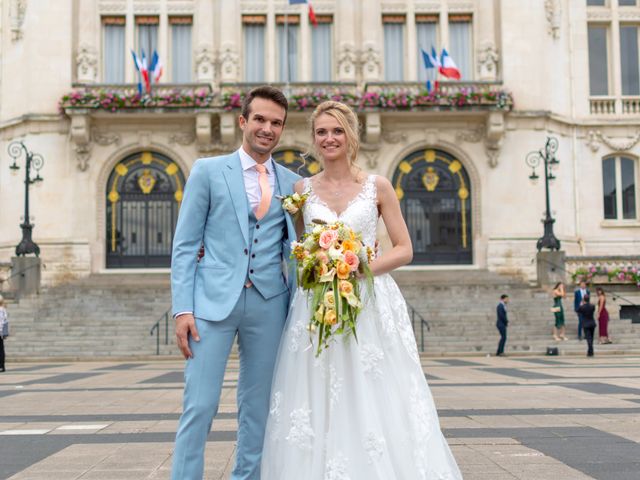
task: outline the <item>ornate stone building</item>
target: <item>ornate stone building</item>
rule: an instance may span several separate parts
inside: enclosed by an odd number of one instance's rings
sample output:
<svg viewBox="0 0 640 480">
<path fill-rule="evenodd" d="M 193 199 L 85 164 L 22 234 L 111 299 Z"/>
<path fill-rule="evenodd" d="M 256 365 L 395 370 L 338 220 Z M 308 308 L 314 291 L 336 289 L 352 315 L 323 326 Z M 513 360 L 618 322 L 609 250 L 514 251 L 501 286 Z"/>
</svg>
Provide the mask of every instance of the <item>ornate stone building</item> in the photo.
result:
<svg viewBox="0 0 640 480">
<path fill-rule="evenodd" d="M 638 39 L 640 4 L 634 0 L 313 0 L 318 26 L 309 23 L 306 7 L 279 0 L 71 0 L 43 3 L 32 0 L 3 0 L 0 30 L 0 262 L 8 262 L 19 239 L 24 190 L 21 174 L 11 175 L 7 145 L 17 139 L 44 157 L 43 182 L 31 186 L 31 210 L 48 284 L 114 269 L 168 269 L 173 228 L 185 181 L 196 158 L 233 151 L 239 143 L 237 99 L 254 83 L 281 84 L 294 102 L 276 159 L 307 174 L 320 169 L 313 158 L 303 163 L 299 155 L 310 148 L 307 116 L 318 99 L 337 94 L 354 105 L 362 123 L 363 142 L 361 168 L 387 177 L 394 183 L 412 234 L 416 254 L 411 269 L 487 269 L 533 279 L 536 241 L 542 234 L 541 218 L 545 207 L 545 181 L 531 182 L 527 153 L 543 148 L 548 135 L 559 141 L 550 193 L 556 233 L 568 255 L 592 259 L 612 255 L 637 255 L 640 245 L 638 196 L 640 145 L 640 93 Z M 461 81 L 441 82 L 437 93 L 424 94 L 425 81 L 437 78 L 423 66 L 420 50 L 446 48 L 462 72 Z M 137 75 L 130 51 L 159 54 L 165 72 L 147 95 L 137 96 Z"/>
</svg>

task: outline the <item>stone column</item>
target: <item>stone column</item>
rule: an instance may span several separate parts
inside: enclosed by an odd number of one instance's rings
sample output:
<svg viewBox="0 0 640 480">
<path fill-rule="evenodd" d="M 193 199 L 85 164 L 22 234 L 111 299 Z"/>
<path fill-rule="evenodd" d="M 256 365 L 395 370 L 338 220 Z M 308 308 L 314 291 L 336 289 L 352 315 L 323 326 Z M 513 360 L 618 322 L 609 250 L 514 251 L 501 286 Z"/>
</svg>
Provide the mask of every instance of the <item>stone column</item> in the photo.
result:
<svg viewBox="0 0 640 480">
<path fill-rule="evenodd" d="M 413 0 L 409 0 L 407 3 L 406 19 L 407 45 L 406 44 L 405 58 L 408 66 L 405 69 L 407 75 L 406 79 L 409 81 L 418 81 L 417 60 L 417 54 L 418 50 L 417 39 L 417 32 L 415 18 L 415 9 Z"/>
<path fill-rule="evenodd" d="M 215 28 L 214 8 L 213 1 L 195 2 L 194 22 L 198 22 L 195 25 L 195 32 L 193 45 L 194 51 L 195 78 L 196 82 L 213 84 L 215 80 L 214 53 L 213 49 L 215 34 L 219 30 Z M 223 6 L 228 3 L 237 3 L 235 2 L 220 2 Z"/>
<path fill-rule="evenodd" d="M 241 69 L 240 60 L 240 51 L 242 43 L 242 24 L 240 8 L 240 3 L 235 1 L 219 0 L 219 10 L 220 14 L 216 21 L 218 26 L 217 31 L 219 32 L 217 44 L 221 46 L 219 55 L 220 67 L 220 81 L 224 83 L 241 81 L 240 74 Z"/>
<path fill-rule="evenodd" d="M 382 64 L 383 34 L 381 15 L 381 0 L 372 0 L 362 7 L 361 14 L 361 29 L 363 42 L 360 61 L 362 66 L 362 76 L 364 82 L 382 80 L 383 76 Z"/>
<path fill-rule="evenodd" d="M 478 7 L 478 20 L 474 19 L 474 25 L 478 33 L 478 39 L 475 43 L 476 47 L 477 68 L 477 72 L 479 80 L 488 81 L 494 81 L 498 79 L 499 57 L 499 33 L 496 28 L 497 23 L 495 18 L 498 14 L 498 6 L 494 0 L 490 2 L 484 2 L 482 7 Z"/>
<path fill-rule="evenodd" d="M 336 49 L 334 56 L 336 58 L 337 80 L 347 82 L 356 82 L 357 48 L 356 41 L 357 33 L 358 12 L 354 4 L 354 0 L 340 0 L 336 5 L 333 30 L 335 40 L 334 45 Z"/>
</svg>

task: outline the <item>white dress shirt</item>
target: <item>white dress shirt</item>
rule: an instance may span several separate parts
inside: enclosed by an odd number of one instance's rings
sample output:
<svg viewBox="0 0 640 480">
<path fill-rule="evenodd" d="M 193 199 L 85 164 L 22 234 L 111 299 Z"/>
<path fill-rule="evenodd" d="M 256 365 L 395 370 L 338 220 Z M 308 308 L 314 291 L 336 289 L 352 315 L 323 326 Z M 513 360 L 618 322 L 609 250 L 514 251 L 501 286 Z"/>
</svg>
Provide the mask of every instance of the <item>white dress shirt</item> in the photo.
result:
<svg viewBox="0 0 640 480">
<path fill-rule="evenodd" d="M 261 190 L 259 184 L 259 174 L 255 167 L 257 163 L 241 146 L 238 151 L 243 171 L 244 184 L 250 209 L 254 212 L 261 200 Z M 272 194 L 275 195 L 275 187 L 276 181 L 274 169 L 274 162 L 271 156 L 263 165 L 265 166 Z"/>
</svg>

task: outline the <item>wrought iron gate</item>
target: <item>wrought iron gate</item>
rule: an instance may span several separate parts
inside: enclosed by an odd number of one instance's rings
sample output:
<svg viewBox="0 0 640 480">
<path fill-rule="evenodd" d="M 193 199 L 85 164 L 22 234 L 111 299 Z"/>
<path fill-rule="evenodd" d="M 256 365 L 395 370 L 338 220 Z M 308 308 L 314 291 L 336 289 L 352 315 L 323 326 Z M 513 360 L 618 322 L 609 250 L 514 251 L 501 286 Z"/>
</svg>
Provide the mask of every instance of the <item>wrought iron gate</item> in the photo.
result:
<svg viewBox="0 0 640 480">
<path fill-rule="evenodd" d="M 107 229 L 106 233 L 107 251 L 106 264 L 108 268 L 149 268 L 170 266 L 172 242 L 184 185 L 184 178 L 178 166 L 168 158 L 158 153 L 144 152 L 127 157 L 116 166 L 110 176 L 107 188 Z"/>
<path fill-rule="evenodd" d="M 394 174 L 393 183 L 413 241 L 414 254 L 413 265 L 435 264 L 472 264 L 472 250 L 471 207 L 469 178 L 462 164 L 447 152 L 429 149 L 415 152 L 405 158 L 399 165 Z"/>
</svg>

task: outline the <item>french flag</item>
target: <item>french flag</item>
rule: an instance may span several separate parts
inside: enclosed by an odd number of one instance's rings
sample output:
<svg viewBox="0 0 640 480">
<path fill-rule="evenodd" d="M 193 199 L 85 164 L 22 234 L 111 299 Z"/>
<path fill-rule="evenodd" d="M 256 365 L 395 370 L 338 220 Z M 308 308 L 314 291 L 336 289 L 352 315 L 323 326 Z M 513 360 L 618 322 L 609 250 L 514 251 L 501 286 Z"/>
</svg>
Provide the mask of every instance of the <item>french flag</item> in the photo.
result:
<svg viewBox="0 0 640 480">
<path fill-rule="evenodd" d="M 161 77 L 163 73 L 163 65 L 157 52 L 158 51 L 154 51 L 149 69 L 149 70 L 153 79 L 154 83 L 158 83 L 158 82 Z"/>
<path fill-rule="evenodd" d="M 307 4 L 309 9 L 308 10 L 309 21 L 311 22 L 313 26 L 318 26 L 318 24 L 316 16 L 313 8 L 310 1 L 308 0 L 289 0 L 289 4 L 291 5 L 298 4 Z"/>
<path fill-rule="evenodd" d="M 133 56 L 134 64 L 139 75 L 139 79 L 140 79 L 142 74 L 142 68 L 143 68 L 141 60 L 133 50 L 131 50 L 132 56 Z M 143 91 L 142 82 L 139 80 L 138 82 L 138 91 L 139 95 L 142 95 Z"/>
<path fill-rule="evenodd" d="M 149 73 L 148 65 L 146 56 L 144 50 L 142 50 L 139 69 L 143 80 L 146 93 L 150 93 L 151 89 Z"/>
<path fill-rule="evenodd" d="M 444 76 L 448 78 L 452 78 L 456 80 L 460 80 L 461 74 L 458 68 L 451 57 L 449 55 L 446 49 L 443 48 L 441 56 L 440 63 L 438 70 Z"/>
</svg>

